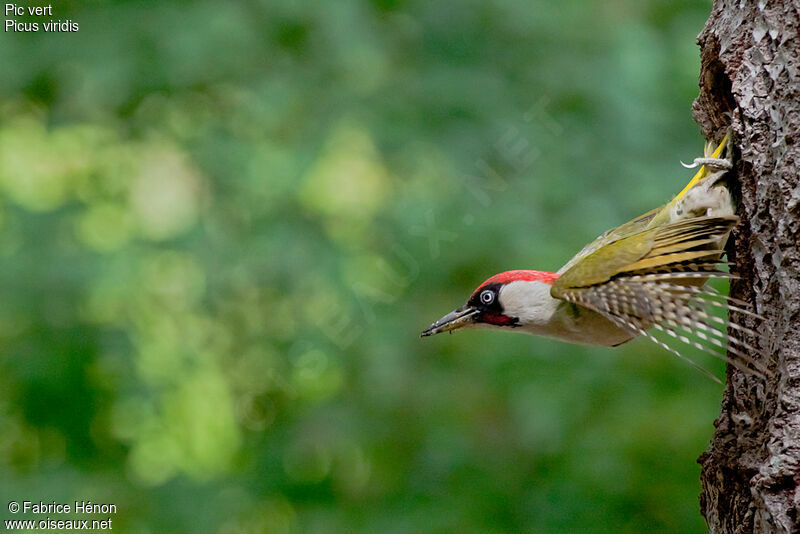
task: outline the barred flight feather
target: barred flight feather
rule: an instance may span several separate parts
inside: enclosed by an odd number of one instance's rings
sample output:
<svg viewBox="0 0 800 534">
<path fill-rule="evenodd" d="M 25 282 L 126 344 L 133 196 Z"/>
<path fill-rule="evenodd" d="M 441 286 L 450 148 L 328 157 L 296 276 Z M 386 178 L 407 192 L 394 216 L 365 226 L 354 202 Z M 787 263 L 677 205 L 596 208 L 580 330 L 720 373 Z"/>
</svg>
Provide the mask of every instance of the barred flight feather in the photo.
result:
<svg viewBox="0 0 800 534">
<path fill-rule="evenodd" d="M 707 288 L 677 284 L 681 281 L 699 279 L 704 281 L 710 278 L 730 278 L 731 274 L 722 272 L 681 272 L 638 275 L 617 278 L 604 284 L 568 291 L 563 299 L 598 312 L 619 326 L 637 335 L 642 335 L 685 360 L 689 359 L 676 349 L 657 339 L 646 330 L 653 328 L 680 342 L 715 356 L 748 373 L 765 376 L 769 371 L 749 354 L 758 354 L 758 349 L 749 343 L 713 326 L 715 324 L 721 327 L 726 325 L 744 335 L 757 340 L 760 336 L 757 332 L 731 321 L 727 321 L 706 311 L 706 307 L 716 307 L 731 311 L 741 312 L 753 316 L 758 316 L 738 305 L 743 303 Z"/>
</svg>

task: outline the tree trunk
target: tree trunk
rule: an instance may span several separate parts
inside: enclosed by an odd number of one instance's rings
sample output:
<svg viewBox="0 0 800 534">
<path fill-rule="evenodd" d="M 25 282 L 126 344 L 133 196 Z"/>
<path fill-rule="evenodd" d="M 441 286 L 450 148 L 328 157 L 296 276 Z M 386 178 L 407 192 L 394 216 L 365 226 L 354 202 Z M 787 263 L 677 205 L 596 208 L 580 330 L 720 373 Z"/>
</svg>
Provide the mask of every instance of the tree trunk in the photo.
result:
<svg viewBox="0 0 800 534">
<path fill-rule="evenodd" d="M 707 24 L 697 40 L 701 47 L 700 94 L 694 104 L 694 114 L 706 137 L 718 140 L 729 126 L 733 129 L 735 168 L 740 189 L 738 210 L 741 220 L 728 251 L 734 272 L 742 277 L 731 285 L 731 296 L 747 302 L 763 319 L 738 315 L 737 321 L 761 333 L 760 347 L 773 375 L 765 380 L 730 368 L 714 436 L 707 451 L 698 460 L 702 467 L 701 509 L 712 533 L 800 533 L 800 259 L 798 254 L 800 227 L 800 81 L 798 74 L 800 67 L 800 0 L 716 0 Z"/>
</svg>

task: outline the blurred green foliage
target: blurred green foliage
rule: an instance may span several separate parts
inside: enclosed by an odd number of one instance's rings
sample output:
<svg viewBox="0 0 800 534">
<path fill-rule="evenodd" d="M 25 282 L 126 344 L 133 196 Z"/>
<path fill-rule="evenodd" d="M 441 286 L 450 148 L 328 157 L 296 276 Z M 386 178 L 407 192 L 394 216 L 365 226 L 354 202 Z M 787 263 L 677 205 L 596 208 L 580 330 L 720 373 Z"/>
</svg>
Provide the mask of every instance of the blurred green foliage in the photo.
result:
<svg viewBox="0 0 800 534">
<path fill-rule="evenodd" d="M 79 22 L 78 34 L 0 33 L 0 499 L 115 502 L 114 529 L 121 532 L 308 533 L 701 532 L 697 456 L 706 447 L 721 389 L 659 348 L 639 340 L 617 350 L 571 346 L 533 337 L 476 331 L 419 340 L 418 331 L 465 299 L 479 281 L 510 268 L 556 269 L 595 235 L 669 199 L 690 177 L 677 163 L 698 155 L 703 143 L 690 116 L 699 63 L 694 39 L 711 8 L 706 0 L 521 1 L 346 0 L 333 2 L 140 0 L 72 2 L 54 4 L 54 17 Z"/>
</svg>

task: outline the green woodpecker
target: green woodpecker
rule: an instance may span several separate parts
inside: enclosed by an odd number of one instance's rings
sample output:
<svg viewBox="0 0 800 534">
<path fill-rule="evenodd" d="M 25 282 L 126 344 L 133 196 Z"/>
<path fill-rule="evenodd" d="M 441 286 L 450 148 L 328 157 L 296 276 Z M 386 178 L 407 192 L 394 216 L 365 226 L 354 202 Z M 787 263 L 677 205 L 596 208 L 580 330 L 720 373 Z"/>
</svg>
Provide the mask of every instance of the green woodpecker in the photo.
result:
<svg viewBox="0 0 800 534">
<path fill-rule="evenodd" d="M 422 332 L 422 337 L 463 328 L 480 327 L 515 331 L 546 336 L 573 343 L 618 346 L 641 334 L 681 357 L 680 353 L 653 336 L 650 329 L 660 330 L 673 338 L 721 357 L 738 366 L 751 365 L 761 373 L 765 371 L 747 354 L 756 352 L 753 347 L 717 328 L 726 322 L 706 311 L 709 305 L 745 312 L 739 303 L 704 286 L 710 278 L 731 278 L 730 274 L 719 269 L 726 241 L 737 220 L 732 199 L 723 177 L 732 166 L 727 134 L 717 148 L 707 143 L 704 157 L 694 161 L 701 168 L 682 191 L 670 202 L 605 233 L 586 246 L 556 273 L 531 270 L 513 270 L 494 275 L 478 286 L 464 305 L 443 317 Z M 733 362 L 716 350 L 726 350 L 738 358 Z M 754 332 L 732 323 L 733 328 L 755 336 Z"/>
</svg>

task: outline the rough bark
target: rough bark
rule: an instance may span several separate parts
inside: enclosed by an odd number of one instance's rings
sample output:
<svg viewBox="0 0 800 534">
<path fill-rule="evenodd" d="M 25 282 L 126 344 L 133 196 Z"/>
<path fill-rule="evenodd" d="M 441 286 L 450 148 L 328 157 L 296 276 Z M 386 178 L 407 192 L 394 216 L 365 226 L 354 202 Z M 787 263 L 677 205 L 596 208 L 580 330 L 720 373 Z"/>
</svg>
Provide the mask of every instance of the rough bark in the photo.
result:
<svg viewBox="0 0 800 534">
<path fill-rule="evenodd" d="M 694 115 L 706 136 L 718 140 L 729 126 L 733 129 L 740 202 L 738 209 L 741 220 L 728 251 L 735 271 L 742 278 L 731 285 L 731 295 L 748 303 L 764 320 L 739 315 L 736 320 L 764 334 L 758 343 L 773 374 L 765 380 L 730 368 L 720 415 L 715 423 L 716 431 L 707 451 L 698 459 L 702 466 L 701 510 L 712 533 L 749 533 L 800 532 L 800 259 L 798 255 L 800 227 L 800 81 L 798 74 L 800 67 L 800 0 L 716 0 L 704 31 L 698 36 L 702 60 L 699 95 L 694 104 Z"/>
</svg>

